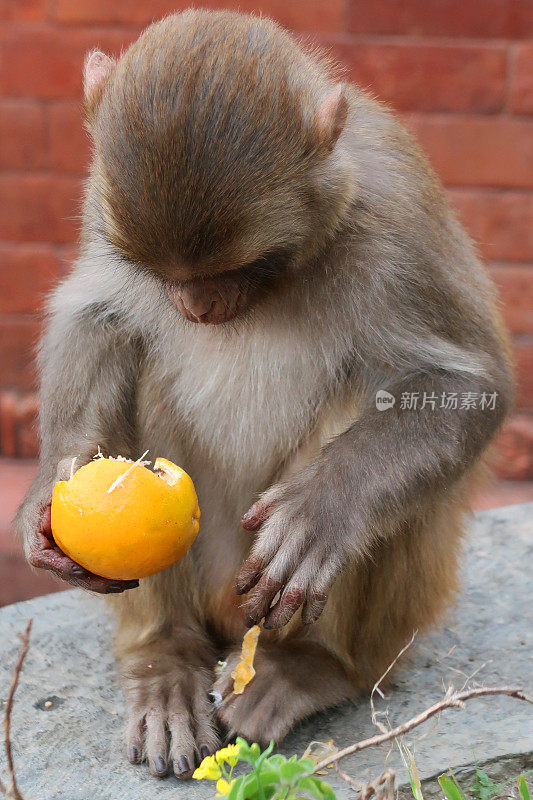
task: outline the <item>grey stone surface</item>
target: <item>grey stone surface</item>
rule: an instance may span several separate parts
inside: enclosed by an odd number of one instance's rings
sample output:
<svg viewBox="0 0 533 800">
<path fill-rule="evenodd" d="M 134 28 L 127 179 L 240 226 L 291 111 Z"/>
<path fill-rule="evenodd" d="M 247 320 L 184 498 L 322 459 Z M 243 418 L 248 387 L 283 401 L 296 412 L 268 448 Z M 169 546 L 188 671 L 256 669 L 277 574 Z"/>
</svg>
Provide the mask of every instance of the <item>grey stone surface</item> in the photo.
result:
<svg viewBox="0 0 533 800">
<path fill-rule="evenodd" d="M 0 611 L 0 701 L 6 699 L 19 638 L 29 617 L 35 618 L 31 646 L 22 676 L 13 716 L 14 753 L 20 787 L 26 800 L 151 800 L 157 798 L 213 798 L 213 784 L 207 782 L 182 784 L 172 777 L 162 782 L 152 778 L 146 769 L 130 766 L 123 758 L 123 703 L 109 646 L 112 626 L 101 601 L 74 591 L 9 606 Z M 480 513 L 473 519 L 463 561 L 463 593 L 444 626 L 419 640 L 411 667 L 404 669 L 384 701 L 378 698 L 378 710 L 387 711 L 392 726 L 406 720 L 440 698 L 446 685 L 460 686 L 478 669 L 470 684 L 531 684 L 533 675 L 531 639 L 533 634 L 531 593 L 533 504 Z M 533 748 L 533 715 L 530 706 L 509 698 L 497 697 L 471 701 L 464 710 L 447 710 L 437 725 L 432 721 L 407 737 L 422 778 L 432 776 L 452 765 L 457 769 L 499 758 L 521 766 Z M 316 716 L 302 725 L 281 745 L 282 753 L 302 753 L 308 741 L 334 739 L 338 747 L 374 734 L 367 698 L 357 703 Z M 400 783 L 407 778 L 396 750 L 385 748 L 369 750 L 343 762 L 344 769 L 361 778 L 376 776 L 387 764 L 397 770 Z M 333 774 L 328 778 L 341 799 L 354 796 Z M 6 778 L 4 753 L 0 754 L 0 776 Z"/>
</svg>

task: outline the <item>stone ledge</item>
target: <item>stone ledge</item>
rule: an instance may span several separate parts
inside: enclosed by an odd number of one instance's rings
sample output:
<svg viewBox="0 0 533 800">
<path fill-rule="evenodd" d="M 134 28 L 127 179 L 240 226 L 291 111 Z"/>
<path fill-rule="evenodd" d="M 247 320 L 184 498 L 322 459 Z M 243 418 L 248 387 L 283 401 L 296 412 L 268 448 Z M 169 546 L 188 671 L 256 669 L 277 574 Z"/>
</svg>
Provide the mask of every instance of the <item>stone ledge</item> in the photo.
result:
<svg viewBox="0 0 533 800">
<path fill-rule="evenodd" d="M 20 787 L 27 800 L 144 800 L 155 798 L 213 798 L 212 783 L 181 783 L 172 777 L 158 782 L 143 768 L 130 766 L 123 757 L 123 705 L 110 648 L 111 623 L 100 600 L 74 591 L 27 601 L 0 610 L 0 699 L 6 697 L 18 646 L 17 633 L 23 630 L 28 617 L 34 616 L 34 631 L 13 714 L 14 755 Z M 460 685 L 481 666 L 476 680 L 486 685 L 510 683 L 524 685 L 531 680 L 532 611 L 530 597 L 533 503 L 478 513 L 472 522 L 463 565 L 463 593 L 445 625 L 420 640 L 411 665 L 399 675 L 394 689 L 378 705 L 379 710 L 387 710 L 392 725 L 403 722 L 441 697 L 446 684 Z M 436 726 L 433 720 L 407 738 L 423 780 L 446 770 L 449 765 L 459 770 L 504 757 L 519 765 L 533 749 L 533 716 L 529 706 L 509 698 L 497 697 L 471 701 L 464 710 L 447 710 Z M 319 715 L 299 726 L 280 747 L 282 753 L 302 753 L 308 741 L 334 739 L 338 747 L 374 734 L 367 698 Z M 385 748 L 369 750 L 343 762 L 345 769 L 360 778 L 376 776 L 386 765 L 396 769 L 400 784 L 407 779 L 396 751 Z M 328 777 L 340 800 L 353 795 L 333 774 Z M 0 775 L 5 776 L 5 760 L 0 755 Z"/>
</svg>

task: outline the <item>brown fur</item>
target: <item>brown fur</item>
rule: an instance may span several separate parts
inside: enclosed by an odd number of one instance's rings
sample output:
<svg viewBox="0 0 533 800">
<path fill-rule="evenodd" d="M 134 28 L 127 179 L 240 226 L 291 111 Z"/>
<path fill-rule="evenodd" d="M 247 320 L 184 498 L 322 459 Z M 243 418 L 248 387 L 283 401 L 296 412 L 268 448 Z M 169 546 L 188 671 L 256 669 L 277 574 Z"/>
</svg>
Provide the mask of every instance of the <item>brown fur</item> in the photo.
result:
<svg viewBox="0 0 533 800">
<path fill-rule="evenodd" d="M 85 588 L 120 595 L 111 600 L 119 622 L 117 646 L 128 697 L 127 755 L 134 764 L 146 757 L 155 776 L 165 774 L 169 759 L 179 777 L 190 777 L 195 761 L 218 746 L 218 723 L 255 741 L 281 738 L 297 720 L 373 685 L 413 633 L 435 623 L 457 589 L 457 565 L 469 490 L 480 474 L 483 455 L 513 400 L 508 345 L 489 280 L 420 149 L 389 112 L 354 86 L 337 86 L 335 72 L 321 56 L 304 50 L 271 21 L 225 12 L 188 11 L 152 25 L 115 64 L 98 57 L 89 62 L 109 67 L 98 84 L 88 75 L 87 116 L 96 146 L 85 206 L 81 256 L 50 302 L 50 318 L 42 348 L 41 470 L 16 519 L 31 562 Z M 58 461 L 78 456 L 78 467 L 100 447 L 111 455 L 139 456 L 145 449 L 181 464 L 194 479 L 202 510 L 201 530 L 188 555 L 172 567 L 139 583 L 112 582 L 87 573 L 54 547 L 49 518 L 50 497 Z M 255 679 L 242 696 L 226 698 L 216 710 L 207 701 L 207 689 L 226 695 L 246 627 L 264 617 Z M 401 394 L 411 392 L 498 393 L 495 410 L 401 409 Z M 394 394 L 397 405 L 381 413 L 374 404 L 378 388 Z M 220 676 L 213 675 L 217 657 L 228 661 Z M 239 519 L 254 504 L 243 529 Z"/>
<path fill-rule="evenodd" d="M 224 12 L 225 37 L 220 39 L 220 16 L 187 11 L 178 17 L 169 17 L 151 27 L 125 53 L 114 69 L 113 81 L 104 85 L 96 111 L 92 100 L 90 111 L 97 149 L 96 174 L 113 243 L 131 259 L 173 275 L 177 265 L 205 274 L 246 265 L 262 254 L 255 220 L 266 189 L 272 196 L 281 191 L 280 201 L 289 217 L 286 229 L 292 247 L 299 234 L 298 195 L 294 195 L 295 210 L 287 204 L 286 189 L 288 181 L 305 191 L 305 174 L 325 143 L 304 111 L 311 88 L 303 84 L 296 95 L 286 70 L 311 72 L 311 57 L 296 49 L 288 35 L 273 25 L 266 26 L 255 17 Z M 268 115 L 264 117 L 260 141 L 253 121 L 268 107 Z M 263 210 L 279 228 L 281 209 Z M 146 166 L 141 179 L 137 168 L 140 161 Z"/>
</svg>

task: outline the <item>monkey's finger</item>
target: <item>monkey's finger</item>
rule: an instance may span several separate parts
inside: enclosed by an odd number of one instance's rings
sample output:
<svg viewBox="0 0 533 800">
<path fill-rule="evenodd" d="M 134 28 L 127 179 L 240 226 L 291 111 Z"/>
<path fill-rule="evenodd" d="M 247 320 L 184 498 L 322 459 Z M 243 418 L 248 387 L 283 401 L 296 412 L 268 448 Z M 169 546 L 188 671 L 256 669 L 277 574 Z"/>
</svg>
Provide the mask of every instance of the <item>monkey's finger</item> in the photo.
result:
<svg viewBox="0 0 533 800">
<path fill-rule="evenodd" d="M 160 778 L 165 777 L 168 769 L 167 754 L 167 735 L 166 730 L 165 717 L 162 711 L 159 707 L 155 706 L 147 712 L 145 719 L 146 728 L 145 737 L 145 748 L 150 770 L 153 775 Z"/>
<path fill-rule="evenodd" d="M 236 580 L 236 593 L 239 595 L 245 594 L 251 590 L 259 581 L 266 565 L 263 559 L 253 554 L 243 564 Z"/>
<path fill-rule="evenodd" d="M 308 625 L 317 621 L 324 610 L 327 600 L 327 593 L 320 591 L 311 590 L 308 594 L 303 606 L 302 613 L 302 625 Z"/>
<path fill-rule="evenodd" d="M 144 714 L 130 712 L 128 716 L 128 720 L 126 732 L 126 755 L 131 764 L 140 764 L 144 758 Z"/>
<path fill-rule="evenodd" d="M 138 580 L 121 581 L 108 579 L 92 574 L 61 552 L 42 532 L 38 531 L 35 536 L 32 551 L 29 557 L 30 564 L 35 567 L 48 570 L 61 579 L 75 586 L 101 594 L 120 593 L 127 589 L 136 588 L 139 584 Z"/>
<path fill-rule="evenodd" d="M 100 594 L 118 594 L 128 589 L 137 588 L 139 584 L 139 580 L 123 581 L 106 579 L 88 572 L 55 549 L 50 549 L 33 554 L 29 559 L 32 566 L 48 570 L 57 577 L 73 586 Z"/>
<path fill-rule="evenodd" d="M 168 702 L 168 726 L 170 733 L 170 758 L 173 764 L 174 773 L 178 778 L 187 779 L 191 777 L 195 767 L 195 753 L 196 747 L 188 705 L 184 697 L 182 688 L 178 682 L 170 691 Z"/>
<path fill-rule="evenodd" d="M 255 531 L 268 519 L 272 512 L 273 504 L 274 503 L 260 499 L 250 507 L 250 509 L 241 517 L 241 523 L 245 530 L 250 531 Z"/>
<path fill-rule="evenodd" d="M 307 568 L 307 576 L 315 575 L 308 582 L 308 587 L 302 611 L 302 624 L 305 625 L 311 624 L 317 621 L 322 613 L 325 607 L 331 587 L 342 566 L 342 562 L 328 554 L 323 553 L 320 557 L 320 563 L 316 566 L 316 560 Z M 300 580 L 305 580 L 305 575 L 302 575 Z"/>
<path fill-rule="evenodd" d="M 40 533 L 45 535 L 48 539 L 52 539 L 51 524 L 51 500 L 43 507 L 39 522 L 38 529 Z"/>
<path fill-rule="evenodd" d="M 195 683 L 195 687 L 192 699 L 192 715 L 195 727 L 195 732 L 196 748 L 200 761 L 213 753 L 218 749 L 220 742 L 214 717 L 214 708 L 205 689 L 204 681 L 203 677 L 196 676 Z"/>
<path fill-rule="evenodd" d="M 296 586 L 292 586 L 285 589 L 279 600 L 272 608 L 266 616 L 264 622 L 264 628 L 269 629 L 275 629 L 280 628 L 289 622 L 304 601 L 305 597 L 305 590 Z"/>
<path fill-rule="evenodd" d="M 131 589 L 138 588 L 139 584 L 139 580 L 135 579 L 125 581 L 108 579 L 98 576 L 87 571 L 85 571 L 75 578 L 75 585 L 79 588 L 89 591 L 95 592 L 99 594 L 119 594 Z M 76 563 L 74 567 L 79 567 Z"/>
<path fill-rule="evenodd" d="M 306 604 L 311 598 L 310 591 L 314 593 L 311 604 L 313 613 L 319 613 L 320 604 L 325 603 L 325 596 L 336 573 L 334 558 L 325 557 L 323 553 L 312 550 L 301 562 L 297 570 L 286 583 L 284 591 L 278 601 L 271 609 L 264 622 L 264 628 L 280 628 L 286 625 L 302 604 Z M 287 560 L 287 555 L 282 548 L 278 556 Z M 276 567 L 277 558 L 272 564 L 271 569 Z"/>
<path fill-rule="evenodd" d="M 285 553 L 290 552 L 293 546 L 291 543 L 293 538 L 288 536 L 289 521 L 285 518 L 282 509 L 276 509 L 268 519 L 265 525 L 259 532 L 248 559 L 244 562 L 236 582 L 236 590 L 238 594 L 248 593 L 257 583 L 261 576 L 277 556 L 282 569 L 274 572 L 270 576 L 280 577 L 286 560 L 285 555 L 279 558 L 281 549 Z"/>
<path fill-rule="evenodd" d="M 248 599 L 244 607 L 245 615 L 245 624 L 249 628 L 258 623 L 267 615 L 273 600 L 278 593 L 283 587 L 285 582 L 283 578 L 275 578 L 267 573 L 261 579 L 257 585 L 253 593 Z"/>
</svg>

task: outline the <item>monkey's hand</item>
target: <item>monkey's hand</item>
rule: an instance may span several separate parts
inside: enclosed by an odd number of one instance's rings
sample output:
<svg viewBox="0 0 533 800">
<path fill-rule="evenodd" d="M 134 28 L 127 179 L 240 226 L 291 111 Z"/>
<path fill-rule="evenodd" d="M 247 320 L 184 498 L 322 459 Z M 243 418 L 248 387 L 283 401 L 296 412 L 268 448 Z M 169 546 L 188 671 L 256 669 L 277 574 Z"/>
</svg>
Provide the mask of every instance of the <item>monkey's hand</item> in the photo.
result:
<svg viewBox="0 0 533 800">
<path fill-rule="evenodd" d="M 255 587 L 244 606 L 246 624 L 250 627 L 265 617 L 264 628 L 279 628 L 285 625 L 302 605 L 302 624 L 309 624 L 317 620 L 326 604 L 328 590 L 349 556 L 342 532 L 342 521 L 338 517 L 338 504 L 333 502 L 331 487 L 320 488 L 305 470 L 285 484 L 273 487 L 242 517 L 244 529 L 251 531 L 259 530 L 250 555 L 243 565 L 236 581 L 237 594 L 245 594 Z M 280 591 L 280 597 L 271 608 L 272 601 Z"/>
<path fill-rule="evenodd" d="M 51 527 L 51 498 L 45 500 L 34 498 L 30 495 L 22 507 L 17 519 L 17 525 L 24 538 L 26 555 L 30 564 L 34 567 L 48 570 L 57 577 L 74 586 L 102 594 L 119 593 L 139 585 L 139 580 L 124 581 L 107 579 L 91 573 L 65 555 L 55 543 Z M 72 459 L 67 459 L 59 464 L 56 480 L 65 479 L 65 471 L 66 465 L 70 469 Z"/>
</svg>

